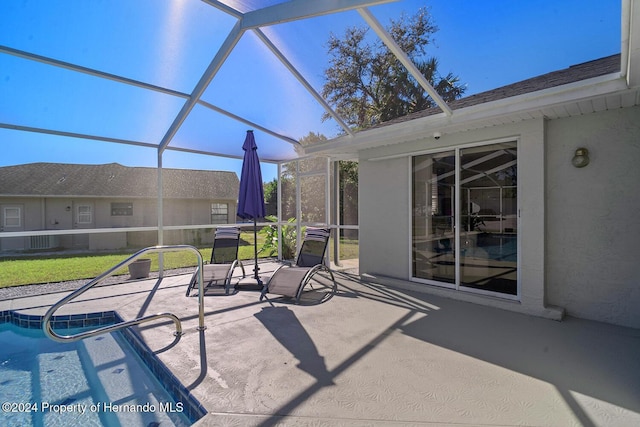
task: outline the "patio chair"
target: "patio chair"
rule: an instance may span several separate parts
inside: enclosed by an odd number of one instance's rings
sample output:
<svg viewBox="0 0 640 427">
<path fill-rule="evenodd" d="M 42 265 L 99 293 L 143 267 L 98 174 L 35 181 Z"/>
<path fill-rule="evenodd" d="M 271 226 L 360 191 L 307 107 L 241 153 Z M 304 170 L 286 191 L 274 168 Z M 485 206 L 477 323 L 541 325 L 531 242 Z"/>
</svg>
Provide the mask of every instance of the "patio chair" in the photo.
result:
<svg viewBox="0 0 640 427">
<path fill-rule="evenodd" d="M 245 276 L 245 271 L 242 262 L 238 260 L 237 256 L 240 237 L 240 229 L 236 227 L 218 227 L 215 231 L 210 263 L 203 265 L 203 280 L 205 287 L 216 285 L 224 285 L 225 289 L 225 294 L 228 295 L 232 278 L 235 268 L 239 266 L 242 270 L 243 279 Z M 198 276 L 199 270 L 197 267 L 187 289 L 186 296 L 189 296 L 191 290 L 198 287 Z"/>
<path fill-rule="evenodd" d="M 285 265 L 278 267 L 263 288 L 260 299 L 267 298 L 267 293 L 293 298 L 297 304 L 308 285 L 310 290 L 319 291 L 313 285 L 319 286 L 324 290 L 330 288 L 328 292 L 322 293 L 320 298 L 314 301 L 318 303 L 323 302 L 331 298 L 337 292 L 337 285 L 332 271 L 324 265 L 324 256 L 327 246 L 330 233 L 328 229 L 307 227 L 305 237 L 295 263 L 293 266 Z M 323 275 L 315 276 L 319 273 L 327 273 Z M 324 276 L 321 282 L 317 279 Z"/>
</svg>

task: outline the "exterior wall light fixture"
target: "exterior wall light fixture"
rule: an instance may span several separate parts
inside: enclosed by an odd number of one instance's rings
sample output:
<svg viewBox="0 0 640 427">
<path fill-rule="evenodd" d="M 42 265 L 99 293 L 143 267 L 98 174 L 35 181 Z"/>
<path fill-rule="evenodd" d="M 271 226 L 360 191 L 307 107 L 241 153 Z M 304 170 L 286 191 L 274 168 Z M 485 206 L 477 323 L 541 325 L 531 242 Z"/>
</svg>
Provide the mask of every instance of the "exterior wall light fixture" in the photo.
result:
<svg viewBox="0 0 640 427">
<path fill-rule="evenodd" d="M 587 166 L 590 162 L 588 149 L 584 148 L 578 148 L 575 152 L 574 156 L 572 159 L 572 165 L 577 168 L 581 168 Z"/>
</svg>

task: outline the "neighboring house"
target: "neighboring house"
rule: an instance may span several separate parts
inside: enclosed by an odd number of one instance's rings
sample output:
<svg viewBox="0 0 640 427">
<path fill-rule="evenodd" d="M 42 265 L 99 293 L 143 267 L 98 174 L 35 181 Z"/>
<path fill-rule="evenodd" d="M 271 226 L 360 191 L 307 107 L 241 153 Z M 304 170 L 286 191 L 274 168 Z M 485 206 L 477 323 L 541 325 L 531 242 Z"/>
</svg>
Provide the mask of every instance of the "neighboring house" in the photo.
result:
<svg viewBox="0 0 640 427">
<path fill-rule="evenodd" d="M 127 167 L 116 163 L 96 165 L 47 163 L 34 163 L 0 168 L 0 250 L 5 251 L 56 248 L 68 248 L 98 250 L 154 245 L 157 241 L 157 232 L 149 231 L 2 238 L 2 231 L 63 230 L 81 229 L 153 227 L 158 225 L 158 172 L 157 168 Z M 238 176 L 232 172 L 172 169 L 163 169 L 163 225 L 170 226 L 236 223 L 236 207 L 239 184 Z M 165 230 L 165 243 L 198 243 L 211 241 L 211 235 L 204 230 Z"/>
<path fill-rule="evenodd" d="M 305 148 L 307 153 L 359 159 L 359 273 L 373 275 L 384 281 L 458 299 L 556 319 L 566 314 L 640 329 L 640 270 L 638 266 L 640 227 L 640 72 L 633 59 L 612 55 L 449 103 L 451 116 L 435 108 L 394 120 L 372 129 Z M 590 163 L 584 167 L 572 158 L 588 149 Z"/>
</svg>

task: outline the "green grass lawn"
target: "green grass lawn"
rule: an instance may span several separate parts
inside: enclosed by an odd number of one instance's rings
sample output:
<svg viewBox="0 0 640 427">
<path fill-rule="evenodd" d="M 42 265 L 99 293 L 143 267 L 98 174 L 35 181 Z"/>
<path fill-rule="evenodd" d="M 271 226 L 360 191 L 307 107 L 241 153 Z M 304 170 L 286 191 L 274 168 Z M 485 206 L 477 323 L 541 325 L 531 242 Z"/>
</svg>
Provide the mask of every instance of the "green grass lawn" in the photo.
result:
<svg viewBox="0 0 640 427">
<path fill-rule="evenodd" d="M 92 279 L 128 258 L 135 251 L 126 253 L 67 255 L 62 254 L 53 256 L 49 254 L 47 258 L 33 256 L 21 258 L 0 260 L 0 288 L 20 285 L 46 283 L 83 279 Z M 197 264 L 196 256 L 190 251 L 164 253 L 164 269 L 172 269 L 193 266 Z M 254 259 L 253 235 L 244 235 L 239 250 L 239 259 Z M 357 257 L 357 241 L 342 241 L 341 246 L 341 256 L 345 259 Z M 151 271 L 158 271 L 158 254 L 151 254 L 147 257 L 152 259 Z M 211 256 L 211 247 L 206 248 L 199 248 L 205 262 L 208 262 Z M 258 257 L 272 257 L 277 255 L 272 251 L 260 253 Z M 127 268 L 115 273 L 128 275 Z M 258 247 L 261 248 L 261 236 L 258 236 Z"/>
<path fill-rule="evenodd" d="M 129 252 L 111 253 L 66 255 L 62 253 L 45 257 L 35 255 L 10 259 L 0 260 L 0 288 L 20 285 L 46 283 L 83 279 L 93 279 L 126 259 L 137 251 L 133 250 Z M 196 266 L 198 260 L 192 251 L 181 251 L 164 253 L 164 268 L 169 269 Z M 239 259 L 254 259 L 254 241 L 252 233 L 242 233 L 238 255 Z M 152 259 L 151 271 L 158 271 L 158 254 L 154 253 L 143 257 Z M 211 255 L 211 247 L 203 247 L 199 249 L 204 261 L 209 262 Z M 260 253 L 258 257 L 269 257 L 277 255 L 272 251 Z M 262 236 L 258 235 L 258 249 L 263 245 Z M 126 267 L 114 274 L 129 274 Z"/>
</svg>

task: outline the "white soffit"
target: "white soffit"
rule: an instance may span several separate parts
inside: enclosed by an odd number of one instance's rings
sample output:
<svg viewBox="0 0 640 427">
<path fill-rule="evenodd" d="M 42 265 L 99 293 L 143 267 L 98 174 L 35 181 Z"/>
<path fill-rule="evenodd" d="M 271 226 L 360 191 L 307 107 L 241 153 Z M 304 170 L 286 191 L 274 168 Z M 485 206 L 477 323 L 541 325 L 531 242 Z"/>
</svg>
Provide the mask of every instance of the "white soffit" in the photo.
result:
<svg viewBox="0 0 640 427">
<path fill-rule="evenodd" d="M 359 132 L 353 137 L 345 136 L 304 148 L 307 154 L 323 154 L 338 157 L 353 157 L 360 150 L 430 138 L 435 131 L 448 134 L 518 122 L 529 119 L 544 118 L 552 119 L 632 106 L 640 104 L 640 89 L 630 89 L 618 72 L 552 88 L 454 110 L 450 117 L 440 113 Z"/>
</svg>

